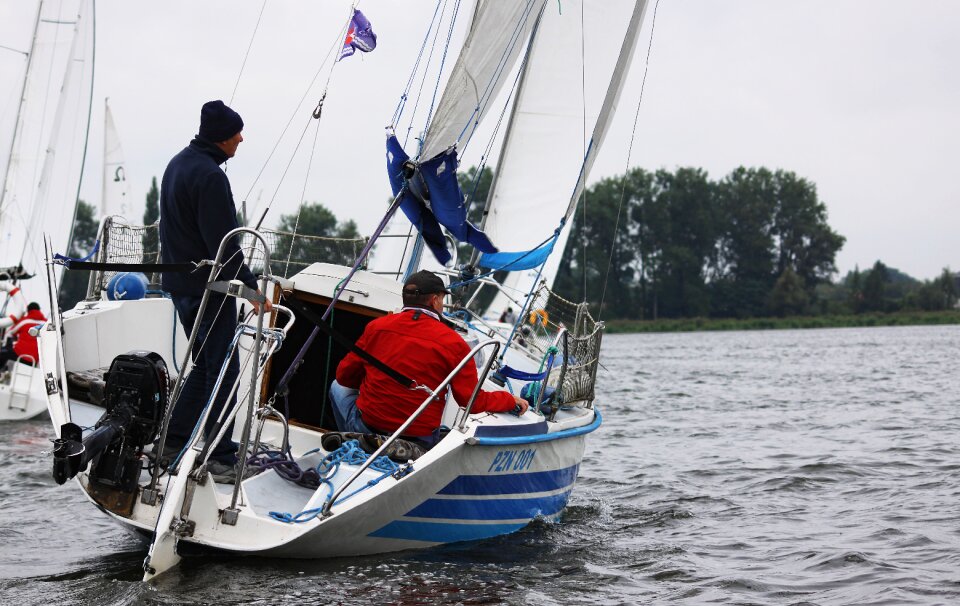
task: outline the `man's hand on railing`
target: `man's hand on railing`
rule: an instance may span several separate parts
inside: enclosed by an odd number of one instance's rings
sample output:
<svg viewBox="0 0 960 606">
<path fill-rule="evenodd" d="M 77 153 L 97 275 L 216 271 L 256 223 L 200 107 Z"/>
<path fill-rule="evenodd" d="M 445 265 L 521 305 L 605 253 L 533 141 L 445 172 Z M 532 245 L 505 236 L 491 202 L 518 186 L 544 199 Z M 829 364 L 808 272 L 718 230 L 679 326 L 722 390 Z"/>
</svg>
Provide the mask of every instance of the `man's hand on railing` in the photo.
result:
<svg viewBox="0 0 960 606">
<path fill-rule="evenodd" d="M 271 313 L 273 309 L 273 304 L 271 300 L 267 297 L 264 304 L 265 309 L 265 313 Z M 254 314 L 259 314 L 260 309 L 260 305 L 255 301 L 250 301 L 254 311 Z M 257 293 L 259 294 L 263 294 L 258 288 Z"/>
<path fill-rule="evenodd" d="M 529 403 L 524 399 L 518 396 L 514 395 L 515 401 L 515 407 L 511 413 L 519 417 L 526 413 L 529 407 Z"/>
</svg>

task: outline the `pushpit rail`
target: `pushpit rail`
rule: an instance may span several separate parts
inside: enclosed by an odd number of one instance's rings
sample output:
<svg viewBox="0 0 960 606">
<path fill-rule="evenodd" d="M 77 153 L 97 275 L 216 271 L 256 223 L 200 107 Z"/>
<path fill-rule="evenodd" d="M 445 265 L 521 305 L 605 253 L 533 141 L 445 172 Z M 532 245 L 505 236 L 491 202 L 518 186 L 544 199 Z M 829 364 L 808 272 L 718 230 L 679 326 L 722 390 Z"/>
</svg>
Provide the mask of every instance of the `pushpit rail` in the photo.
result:
<svg viewBox="0 0 960 606">
<path fill-rule="evenodd" d="M 223 290 L 217 279 L 219 273 L 224 266 L 222 259 L 227 244 L 236 236 L 247 233 L 260 240 L 264 248 L 264 268 L 260 280 L 261 284 L 260 293 L 267 292 L 267 285 L 272 279 L 270 260 L 270 250 L 264 237 L 254 229 L 246 227 L 238 227 L 227 233 L 222 239 L 213 261 L 203 262 L 210 264 L 210 271 L 205 287 L 197 317 L 191 332 L 181 366 L 184 370 L 188 367 L 204 314 L 207 308 L 211 293 L 217 291 L 233 297 L 246 296 L 243 290 L 249 287 L 238 288 L 231 282 L 225 282 Z M 156 446 L 158 455 L 163 452 L 171 417 L 184 385 L 187 372 L 182 372 L 178 375 L 169 404 L 164 416 L 159 437 Z M 263 294 L 259 294 L 259 303 L 253 349 L 253 360 L 259 360 L 263 337 L 263 322 L 266 311 L 263 304 L 266 300 Z M 141 500 L 144 504 L 153 505 L 158 502 L 159 494 L 157 487 L 161 471 L 161 465 L 154 465 L 149 486 L 142 491 Z M 248 401 L 249 412 L 254 410 L 257 376 L 256 363 L 252 375 Z M 249 413 L 243 431 L 243 443 L 248 442 L 251 429 Z M 235 505 L 238 492 L 235 488 L 231 504 Z M 206 415 L 202 414 L 199 423 L 205 423 Z M 242 467 L 240 471 L 241 477 L 243 472 Z"/>
</svg>

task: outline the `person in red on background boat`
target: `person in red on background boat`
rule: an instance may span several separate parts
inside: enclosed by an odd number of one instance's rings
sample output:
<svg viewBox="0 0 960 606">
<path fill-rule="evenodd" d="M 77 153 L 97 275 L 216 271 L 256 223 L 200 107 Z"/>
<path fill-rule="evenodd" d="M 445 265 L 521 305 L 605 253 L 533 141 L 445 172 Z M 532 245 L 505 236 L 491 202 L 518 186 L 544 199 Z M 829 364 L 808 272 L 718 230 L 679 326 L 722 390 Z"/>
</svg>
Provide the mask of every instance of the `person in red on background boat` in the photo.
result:
<svg viewBox="0 0 960 606">
<path fill-rule="evenodd" d="M 0 282 L 0 290 L 7 291 L 9 301 L 7 307 L 8 315 L 0 320 L 0 330 L 5 329 L 3 343 L 0 347 L 0 369 L 4 368 L 8 362 L 20 359 L 26 364 L 36 365 L 39 359 L 37 341 L 36 337 L 30 334 L 29 329 L 35 326 L 41 325 L 47 321 L 38 304 L 34 302 L 25 305 L 20 288 L 7 282 Z"/>
<path fill-rule="evenodd" d="M 368 324 L 356 345 L 392 369 L 432 389 L 436 388 L 471 350 L 465 341 L 442 320 L 444 295 L 449 293 L 440 277 L 426 270 L 413 274 L 404 284 L 402 294 L 404 306 L 400 312 L 376 319 Z M 339 430 L 347 432 L 393 434 L 421 404 L 425 397 L 425 391 L 408 389 L 351 351 L 338 365 L 336 379 L 329 389 Z M 437 398 L 406 430 L 405 436 L 429 446 L 437 442 L 445 398 Z M 527 401 L 506 391 L 486 391 L 480 390 L 472 407 L 471 412 L 514 412 L 521 415 L 528 409 Z M 466 405 L 478 382 L 477 370 L 475 364 L 466 364 L 449 385 L 458 404 Z"/>
</svg>

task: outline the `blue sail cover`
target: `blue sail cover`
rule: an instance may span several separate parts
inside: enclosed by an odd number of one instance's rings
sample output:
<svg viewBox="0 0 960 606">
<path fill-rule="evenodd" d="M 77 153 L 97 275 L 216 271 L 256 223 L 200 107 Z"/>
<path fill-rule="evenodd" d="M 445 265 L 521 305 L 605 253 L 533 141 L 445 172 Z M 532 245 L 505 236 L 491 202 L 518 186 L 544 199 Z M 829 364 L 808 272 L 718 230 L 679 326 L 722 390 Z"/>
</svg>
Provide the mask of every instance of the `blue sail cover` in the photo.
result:
<svg viewBox="0 0 960 606">
<path fill-rule="evenodd" d="M 395 196 L 403 191 L 400 207 L 409 220 L 417 227 L 431 251 L 440 263 L 446 265 L 451 259 L 440 225 L 444 226 L 458 241 L 468 243 L 484 253 L 496 253 L 497 249 L 485 234 L 467 220 L 467 210 L 457 177 L 456 168 L 458 163 L 456 151 L 452 148 L 418 165 L 416 173 L 410 181 L 406 180 L 403 173 L 403 165 L 409 158 L 394 134 L 387 137 L 387 159 L 389 178 Z"/>
<path fill-rule="evenodd" d="M 483 254 L 478 261 L 479 266 L 489 269 L 513 271 L 527 270 L 538 267 L 544 263 L 553 250 L 557 238 L 555 234 L 551 239 L 536 248 L 529 251 L 509 252 L 498 252 L 490 254 Z"/>
</svg>

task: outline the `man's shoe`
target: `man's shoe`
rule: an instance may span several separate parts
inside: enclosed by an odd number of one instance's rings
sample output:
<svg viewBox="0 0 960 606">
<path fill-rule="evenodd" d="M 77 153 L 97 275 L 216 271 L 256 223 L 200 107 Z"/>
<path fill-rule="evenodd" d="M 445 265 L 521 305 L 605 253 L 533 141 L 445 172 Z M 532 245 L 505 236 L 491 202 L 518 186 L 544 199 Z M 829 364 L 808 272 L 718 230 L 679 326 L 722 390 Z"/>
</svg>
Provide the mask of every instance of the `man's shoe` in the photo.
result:
<svg viewBox="0 0 960 606">
<path fill-rule="evenodd" d="M 211 459 L 207 464 L 207 469 L 216 483 L 229 484 L 235 483 L 237 478 L 239 463 L 232 465 Z M 248 465 L 244 472 L 243 480 L 249 479 L 261 471 L 259 467 Z"/>
<path fill-rule="evenodd" d="M 166 469 L 178 456 L 183 449 L 182 445 L 178 446 L 167 443 L 164 447 L 163 451 L 159 459 L 159 464 L 161 468 Z M 149 451 L 145 451 L 145 455 L 152 461 L 156 461 L 156 443 L 153 443 Z"/>
</svg>

